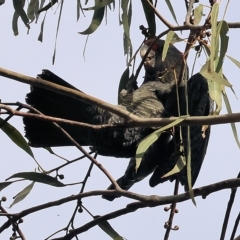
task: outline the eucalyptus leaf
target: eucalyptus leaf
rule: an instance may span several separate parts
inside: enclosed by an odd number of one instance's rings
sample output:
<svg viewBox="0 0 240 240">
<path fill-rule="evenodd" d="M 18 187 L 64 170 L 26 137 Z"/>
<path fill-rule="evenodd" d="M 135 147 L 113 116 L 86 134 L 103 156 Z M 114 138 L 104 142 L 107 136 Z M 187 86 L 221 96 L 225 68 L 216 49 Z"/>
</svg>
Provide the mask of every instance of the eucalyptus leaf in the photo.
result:
<svg viewBox="0 0 240 240">
<path fill-rule="evenodd" d="M 240 67 L 240 62 L 234 58 L 228 55 L 225 56 L 228 57 L 239 69 Z"/>
<path fill-rule="evenodd" d="M 14 182 L 0 182 L 0 191 L 1 191 L 8 186 Z"/>
<path fill-rule="evenodd" d="M 98 223 L 98 226 L 107 234 L 113 239 L 116 240 L 124 240 L 124 238 L 119 235 L 112 227 L 109 223 L 108 221 L 105 221 Z M 94 219 L 96 219 L 100 217 L 101 216 L 93 216 Z"/>
<path fill-rule="evenodd" d="M 166 38 L 163 49 L 162 56 L 162 61 L 164 61 L 167 55 L 167 50 L 168 52 L 169 45 L 175 33 L 173 31 L 169 31 L 166 37 Z"/>
<path fill-rule="evenodd" d="M 6 179 L 7 180 L 11 179 L 12 178 L 21 178 L 45 184 L 57 187 L 64 187 L 65 185 L 61 182 L 57 180 L 57 179 L 50 176 L 42 173 L 32 172 L 19 172 L 21 173 L 17 173 Z"/>
<path fill-rule="evenodd" d="M 14 197 L 14 201 L 13 202 L 10 206 L 10 208 L 15 204 L 21 201 L 29 194 L 32 189 L 34 185 L 34 182 L 33 182 L 30 184 L 21 191 Z"/>
<path fill-rule="evenodd" d="M 14 8 L 17 13 L 21 18 L 27 28 L 30 29 L 29 22 L 29 20 L 25 11 L 24 12 L 24 7 L 23 9 L 25 2 L 25 0 L 24 1 L 20 0 L 13 0 L 13 4 Z"/>
<path fill-rule="evenodd" d="M 225 21 L 222 21 L 218 26 L 220 29 L 220 40 L 221 38 L 220 53 L 219 58 L 217 64 L 216 70 L 215 70 L 218 74 L 222 68 L 223 61 L 228 48 L 229 36 L 228 38 L 227 34 L 229 30 L 228 25 Z"/>
<path fill-rule="evenodd" d="M 170 0 L 165 0 L 166 3 L 174 19 L 177 24 L 178 25 L 179 25 L 177 19 L 173 8 Z"/>
<path fill-rule="evenodd" d="M 176 164 L 173 169 L 164 175 L 163 174 L 162 178 L 166 178 L 166 177 L 170 176 L 179 172 L 183 169 L 186 164 L 186 160 L 184 156 L 179 156 L 179 157 Z"/>
<path fill-rule="evenodd" d="M 223 92 L 223 97 L 226 107 L 228 114 L 232 114 L 231 106 L 226 93 L 227 92 Z M 231 123 L 231 126 L 235 140 L 239 148 L 240 148 L 240 142 L 238 136 L 236 127 L 235 123 Z"/>
<path fill-rule="evenodd" d="M 149 38 L 154 38 L 156 34 L 156 28 L 155 13 L 150 9 L 148 5 L 147 5 L 145 0 L 141 0 L 146 19 L 148 24 L 148 28 Z M 152 3 L 153 5 L 153 1 L 152 0 L 148 0 Z"/>
<path fill-rule="evenodd" d="M 91 34 L 95 31 L 97 30 L 97 29 L 100 25 L 103 19 L 104 15 L 105 7 L 100 7 L 102 8 L 99 8 L 95 10 L 94 11 L 93 17 L 90 25 L 87 29 L 81 32 L 79 32 L 79 34 L 86 35 Z M 101 1 L 99 0 L 95 0 L 95 6 L 101 3 Z"/>
<path fill-rule="evenodd" d="M 142 158 L 144 154 L 147 150 L 160 136 L 162 132 L 174 126 L 175 126 L 180 123 L 188 117 L 188 115 L 183 115 L 185 116 L 181 116 L 177 119 L 171 123 L 157 130 L 150 134 L 146 137 L 140 142 L 136 151 L 136 157 L 135 155 L 136 160 L 136 164 L 135 168 L 136 172 L 141 163 Z"/>
<path fill-rule="evenodd" d="M 225 79 L 219 74 L 213 71 L 211 71 L 210 66 L 210 64 L 208 60 L 202 67 L 200 71 L 200 72 L 207 80 L 216 82 L 217 83 L 221 84 L 225 86 L 230 87 L 232 86 L 230 82 L 229 84 L 229 81 Z"/>
<path fill-rule="evenodd" d="M 33 158 L 34 158 L 34 156 L 31 149 L 28 144 L 24 138 L 17 129 L 7 122 L 5 122 L 1 128 L 1 129 L 15 144 L 26 152 Z M 2 124 L 4 120 L 0 118 L 0 125 Z"/>
<path fill-rule="evenodd" d="M 95 1 L 95 6 L 87 8 L 83 8 L 83 10 L 88 10 L 86 11 L 92 10 L 96 10 L 106 6 L 109 5 L 115 1 L 113 0 L 104 0 L 100 1 Z"/>
<path fill-rule="evenodd" d="M 200 22 L 202 18 L 203 14 L 203 6 L 204 5 L 200 4 L 194 9 L 194 25 L 198 25 Z"/>
<path fill-rule="evenodd" d="M 219 9 L 219 4 L 217 3 L 215 3 L 212 8 L 211 17 L 211 27 L 212 25 L 211 31 L 212 35 L 211 36 L 211 47 L 210 62 L 210 66 L 209 66 L 211 71 L 214 71 L 215 69 L 214 63 L 215 59 L 218 54 L 218 50 L 219 38 L 217 31 L 217 21 Z"/>
<path fill-rule="evenodd" d="M 34 21 L 37 11 L 38 13 L 39 5 L 39 1 L 37 0 L 31 0 L 28 6 L 27 13 L 27 17 L 29 18 L 30 22 L 30 23 Z"/>
<path fill-rule="evenodd" d="M 192 173 L 191 168 L 191 145 L 190 130 L 190 126 L 187 126 L 187 173 L 188 187 L 188 191 L 190 195 L 192 201 L 195 206 L 196 206 L 196 202 L 195 200 L 193 191 L 192 186 L 192 176 L 191 171 Z"/>
</svg>

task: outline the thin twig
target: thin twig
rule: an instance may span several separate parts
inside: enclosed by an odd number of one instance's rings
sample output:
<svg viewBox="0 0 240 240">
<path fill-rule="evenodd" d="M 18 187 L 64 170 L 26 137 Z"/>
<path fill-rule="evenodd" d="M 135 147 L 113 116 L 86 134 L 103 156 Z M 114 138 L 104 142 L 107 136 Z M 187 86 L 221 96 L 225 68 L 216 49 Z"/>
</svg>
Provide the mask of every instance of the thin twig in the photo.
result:
<svg viewBox="0 0 240 240">
<path fill-rule="evenodd" d="M 164 240 L 168 240 L 171 229 L 172 231 L 172 226 L 174 215 L 176 211 L 176 205 L 177 205 L 176 203 L 172 203 L 171 205 L 171 209 L 168 222 L 167 222 L 166 226 L 166 230 L 164 238 Z M 179 180 L 178 178 L 175 180 L 174 195 L 178 195 L 179 184 Z"/>
<path fill-rule="evenodd" d="M 14 231 L 18 231 L 16 232 L 20 235 L 19 236 L 22 240 L 26 240 L 25 236 L 24 235 L 19 227 L 19 224 L 15 223 L 17 222 L 11 219 L 13 218 L 10 216 L 6 216 L 9 220 L 11 223 L 14 230 Z M 2 213 L 8 214 L 6 210 L 2 207 L 1 202 L 0 205 L 0 209 Z"/>
<path fill-rule="evenodd" d="M 231 192 L 229 200 L 226 211 L 224 219 L 221 233 L 220 238 L 220 240 L 224 240 L 225 238 L 225 236 L 227 228 L 230 215 L 230 214 L 234 201 L 237 190 L 237 188 L 233 188 L 232 187 Z M 240 171 L 237 176 L 237 178 L 240 178 Z"/>
<path fill-rule="evenodd" d="M 191 198 L 188 192 L 176 195 L 164 196 L 160 196 L 154 195 L 148 196 L 139 194 L 132 192 L 120 189 L 118 190 L 98 190 L 87 192 L 81 193 L 76 195 L 72 195 L 58 200 L 46 203 L 26 209 L 18 213 L 12 215 L 12 220 L 16 221 L 28 215 L 38 211 L 52 207 L 61 205 L 65 203 L 92 196 L 111 195 L 117 195 L 124 196 L 128 198 L 138 200 L 138 202 L 134 202 L 127 205 L 126 209 L 130 210 L 124 213 L 124 214 L 129 213 L 135 211 L 140 208 L 151 207 L 155 207 L 157 206 L 170 204 L 174 203 L 187 201 Z M 240 187 L 240 179 L 236 178 L 234 179 L 230 179 L 215 183 L 209 185 L 194 189 L 193 193 L 195 197 L 201 196 L 204 199 L 209 195 L 215 192 L 231 188 Z M 0 228 L 0 233 L 7 229 L 12 223 L 8 220 Z M 106 220 L 118 217 L 123 214 L 119 214 L 121 215 L 111 215 L 111 218 L 103 219 Z M 96 225 L 91 225 L 92 227 Z"/>
<path fill-rule="evenodd" d="M 230 240 L 234 240 L 234 238 L 235 235 L 240 221 L 240 213 L 239 213 L 235 221 L 234 227 L 232 232 Z M 235 240 L 239 240 L 240 238 L 240 236 L 238 236 Z"/>
</svg>

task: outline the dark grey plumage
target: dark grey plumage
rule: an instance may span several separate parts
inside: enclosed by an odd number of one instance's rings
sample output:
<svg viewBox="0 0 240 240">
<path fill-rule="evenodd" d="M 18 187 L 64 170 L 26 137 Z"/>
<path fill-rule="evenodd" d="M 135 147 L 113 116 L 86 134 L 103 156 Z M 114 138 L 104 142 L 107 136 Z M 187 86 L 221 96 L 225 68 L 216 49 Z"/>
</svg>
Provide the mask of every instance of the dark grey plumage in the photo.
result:
<svg viewBox="0 0 240 240">
<path fill-rule="evenodd" d="M 146 72 L 144 83 L 139 88 L 132 92 L 122 96 L 122 103 L 118 106 L 123 108 L 134 114 L 144 118 L 158 118 L 163 117 L 178 116 L 176 88 L 179 92 L 181 116 L 186 114 L 185 89 L 186 82 L 188 83 L 189 105 L 189 115 L 196 116 L 208 115 L 210 111 L 210 102 L 206 80 L 199 74 L 195 75 L 188 81 L 188 72 L 186 69 L 180 85 L 176 87 L 176 79 L 179 79 L 180 70 L 183 62 L 182 55 L 173 45 L 170 45 L 167 56 L 164 62 L 162 60 L 162 52 L 164 41 L 159 40 L 154 47 L 144 64 Z M 163 133 L 159 138 L 145 153 L 137 173 L 135 171 L 135 154 L 138 143 L 156 129 L 150 128 L 130 128 L 110 130 L 102 129 L 98 130 L 94 129 L 88 129 L 64 124 L 60 124 L 81 146 L 92 146 L 100 155 L 118 157 L 131 157 L 129 165 L 124 176 L 117 180 L 121 188 L 127 190 L 136 182 L 141 180 L 154 171 L 150 181 L 150 186 L 154 186 L 167 180 L 172 180 L 178 177 L 187 190 L 187 185 L 185 169 L 179 174 L 166 178 L 160 178 L 174 167 L 180 153 L 177 146 L 174 145 L 175 140 L 179 146 L 179 128 L 175 129 L 174 141 L 170 133 Z M 47 115 L 93 124 L 116 123 L 123 123 L 124 119 L 98 107 L 81 101 L 36 87 L 32 87 L 31 92 L 27 94 L 26 102 L 36 108 L 43 113 Z M 26 136 L 29 140 L 31 146 L 38 147 L 71 146 L 72 144 L 69 140 L 50 123 L 30 118 L 24 118 Z M 209 127 L 206 131 L 206 138 L 202 138 L 201 126 L 191 126 L 192 158 L 192 171 L 193 185 L 197 177 L 207 148 L 210 131 Z M 72 86 L 54 74 L 47 70 L 43 70 L 42 74 L 38 75 L 38 77 L 64 86 L 76 89 Z M 186 133 L 186 129 L 184 126 L 183 131 L 183 136 L 185 151 L 187 142 Z M 141 50 L 141 54 L 145 54 L 149 40 Z M 109 200 L 113 200 L 116 196 L 103 196 Z M 108 189 L 113 189 L 112 184 Z"/>
</svg>

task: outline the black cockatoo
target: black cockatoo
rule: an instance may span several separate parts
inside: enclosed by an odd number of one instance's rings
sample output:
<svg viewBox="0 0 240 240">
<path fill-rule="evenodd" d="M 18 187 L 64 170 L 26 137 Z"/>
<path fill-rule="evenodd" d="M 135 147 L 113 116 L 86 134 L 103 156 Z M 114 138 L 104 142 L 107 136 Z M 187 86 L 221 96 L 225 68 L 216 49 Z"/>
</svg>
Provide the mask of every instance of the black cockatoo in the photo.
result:
<svg viewBox="0 0 240 240">
<path fill-rule="evenodd" d="M 118 106 L 140 117 L 147 118 L 158 118 L 174 116 L 179 116 L 176 91 L 178 91 L 180 106 L 180 115 L 186 115 L 185 85 L 187 83 L 188 95 L 188 102 L 189 114 L 192 116 L 205 116 L 210 114 L 211 102 L 209 97 L 207 81 L 200 74 L 196 74 L 187 81 L 188 77 L 188 71 L 186 68 L 183 79 L 177 87 L 176 80 L 180 78 L 180 73 L 183 61 L 182 53 L 176 48 L 170 44 L 165 60 L 162 62 L 162 52 L 164 44 L 164 40 L 158 40 L 150 52 L 145 61 L 144 65 L 146 73 L 143 84 L 137 89 L 126 93 L 122 95 L 122 103 Z M 60 124 L 81 146 L 92 146 L 100 155 L 127 158 L 130 157 L 130 162 L 124 176 L 117 180 L 121 188 L 128 190 L 135 182 L 139 181 L 154 171 L 150 181 L 150 186 L 154 186 L 169 179 L 172 180 L 178 176 L 180 180 L 187 190 L 187 185 L 185 169 L 179 173 L 167 178 L 160 178 L 165 174 L 171 170 L 175 165 L 180 154 L 179 149 L 180 142 L 179 133 L 179 128 L 175 128 L 174 138 L 170 132 L 162 133 L 158 140 L 148 149 L 144 155 L 140 166 L 137 172 L 135 172 L 135 155 L 137 146 L 141 140 L 154 131 L 156 129 L 150 128 L 138 128 L 140 127 L 110 130 L 106 129 L 97 130 L 64 124 Z M 124 123 L 124 119 L 110 112 L 93 105 L 69 97 L 36 87 L 32 86 L 31 92 L 27 94 L 26 102 L 46 115 L 78 121 L 93 124 L 120 123 Z M 74 145 L 65 136 L 50 123 L 43 121 L 24 117 L 23 121 L 25 125 L 26 136 L 29 140 L 29 144 L 34 147 L 42 147 L 69 146 Z M 195 182 L 205 155 L 210 132 L 210 128 L 206 128 L 204 139 L 202 135 L 201 126 L 191 126 L 191 135 L 192 183 Z M 77 89 L 51 72 L 44 69 L 38 77 L 51 82 L 67 87 Z M 186 152 L 187 136 L 186 127 L 182 127 L 184 149 Z M 141 49 L 141 57 L 145 54 L 151 41 L 149 39 Z M 113 200 L 116 196 L 103 196 L 109 200 Z M 113 189 L 112 184 L 108 189 Z"/>
</svg>

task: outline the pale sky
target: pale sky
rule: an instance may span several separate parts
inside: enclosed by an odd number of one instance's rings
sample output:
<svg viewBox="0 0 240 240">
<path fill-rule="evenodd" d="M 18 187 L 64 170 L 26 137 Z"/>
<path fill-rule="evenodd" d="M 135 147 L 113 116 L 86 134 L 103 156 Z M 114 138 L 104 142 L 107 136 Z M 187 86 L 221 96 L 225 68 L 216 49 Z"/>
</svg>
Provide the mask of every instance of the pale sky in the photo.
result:
<svg viewBox="0 0 240 240">
<path fill-rule="evenodd" d="M 122 29 L 118 20 L 118 2 L 114 12 L 108 11 L 107 25 L 105 19 L 97 31 L 89 37 L 85 53 L 85 61 L 83 55 L 86 37 L 76 33 L 86 29 L 91 20 L 91 12 L 85 18 L 81 15 L 80 21 L 76 24 L 76 3 L 65 1 L 58 38 L 56 60 L 53 67 L 52 60 L 59 8 L 55 15 L 56 7 L 50 9 L 46 18 L 43 44 L 37 41 L 43 14 L 41 14 L 38 25 L 32 22 L 30 32 L 27 36 L 27 30 L 19 18 L 19 35 L 14 37 L 11 27 L 13 8 L 10 0 L 0 7 L 1 34 L 0 39 L 0 67 L 4 68 L 34 77 L 44 69 L 49 69 L 84 92 L 110 103 L 117 104 L 117 91 L 120 78 L 126 67 L 126 62 L 123 54 Z M 208 196 L 206 199 L 196 198 L 197 208 L 189 201 L 178 204 L 179 213 L 175 215 L 173 225 L 178 225 L 180 229 L 170 234 L 170 240 L 189 239 L 199 240 L 206 239 L 219 239 L 221 228 L 229 196 L 231 190 L 225 190 Z M 199 176 L 195 185 L 197 187 L 236 177 L 240 168 L 240 152 L 235 141 L 229 124 L 212 126 L 208 150 Z M 165 231 L 163 227 L 169 216 L 169 212 L 163 211 L 164 205 L 156 208 L 145 208 L 109 221 L 116 231 L 128 240 L 163 239 Z M 67 204 L 28 215 L 20 226 L 27 239 L 44 239 L 56 231 L 67 225 L 75 207 L 75 201 Z M 79 193 L 80 185 L 63 188 L 57 188 L 37 183 L 26 199 L 9 209 L 13 197 L 30 183 L 25 181 L 8 187 L 0 192 L 0 197 L 6 196 L 8 201 L 2 204 L 10 213 L 16 213 L 27 208 Z M 1 154 L 0 183 L 16 172 L 33 171 L 37 167 L 33 159 L 15 145 L 4 133 L 0 131 L 1 141 Z M 29 90 L 29 86 L 0 76 L 0 98 L 2 102 L 24 102 L 25 96 Z M 83 205 L 94 215 L 103 215 L 124 207 L 129 203 L 134 201 L 122 197 L 112 202 L 105 201 L 98 196 L 83 199 Z M 138 25 L 147 26 L 140 4 L 133 1 L 133 16 L 131 30 L 131 37 L 135 51 L 143 39 Z M 89 160 L 85 159 L 61 170 L 65 177 L 63 183 L 69 183 L 82 181 L 90 164 Z M 150 189 L 147 178 L 132 187 L 131 191 L 148 195 L 155 194 L 163 196 L 172 194 L 174 183 L 165 183 Z M 97 160 L 101 162 L 116 179 L 122 176 L 128 163 L 128 159 L 118 159 L 98 156 Z M 240 70 L 226 58 L 223 71 L 232 85 L 239 100 L 240 94 Z M 95 166 L 86 185 L 85 191 L 104 189 L 109 185 L 109 181 Z M 44 149 L 33 149 L 34 155 L 46 171 L 63 163 L 61 160 L 51 155 Z M 227 54 L 239 60 L 239 43 L 240 33 L 239 29 L 229 29 L 230 42 Z M 99 240 L 111 239 L 97 226 L 80 235 L 78 239 Z M 58 154 L 70 160 L 82 155 L 75 147 L 64 147 L 52 149 Z M 239 16 L 235 13 L 240 6 L 239 1 L 230 1 L 225 19 L 230 22 L 239 22 Z M 235 220 L 239 212 L 239 194 L 237 193 L 229 223 L 226 239 L 230 237 Z M 184 22 L 185 10 L 183 1 L 172 1 L 180 25 Z M 74 223 L 75 228 L 79 227 L 93 219 L 87 213 L 78 214 Z M 164 1 L 158 1 L 158 9 L 171 23 L 175 24 Z M 228 88 L 228 95 L 233 112 L 240 112 L 239 101 Z M 24 134 L 21 118 L 15 117 L 9 122 Z M 197 59 L 195 70 L 196 73 L 205 62 L 205 57 Z M 1 234 L 0 239 L 8 239 L 11 235 L 11 227 Z M 167 28 L 157 20 L 157 35 Z M 195 52 L 191 52 L 188 63 L 191 68 Z M 222 1 L 220 15 L 222 15 L 227 1 Z M 184 51 L 184 44 L 175 44 L 180 50 Z M 6 217 L 0 217 L 0 226 L 6 221 Z M 138 80 L 139 84 L 144 74 L 141 72 Z M 208 0 L 200 2 L 208 6 Z M 225 106 L 220 114 L 226 114 Z M 141 61 L 139 55 L 136 65 Z M 239 124 L 235 125 L 240 133 Z M 93 6 L 92 0 L 88 6 Z M 63 232 L 56 236 L 63 236 Z M 186 37 L 188 32 L 181 36 Z M 238 229 L 236 236 L 240 234 Z M 207 7 L 204 12 L 208 13 Z M 180 192 L 184 191 L 181 186 Z"/>
</svg>

